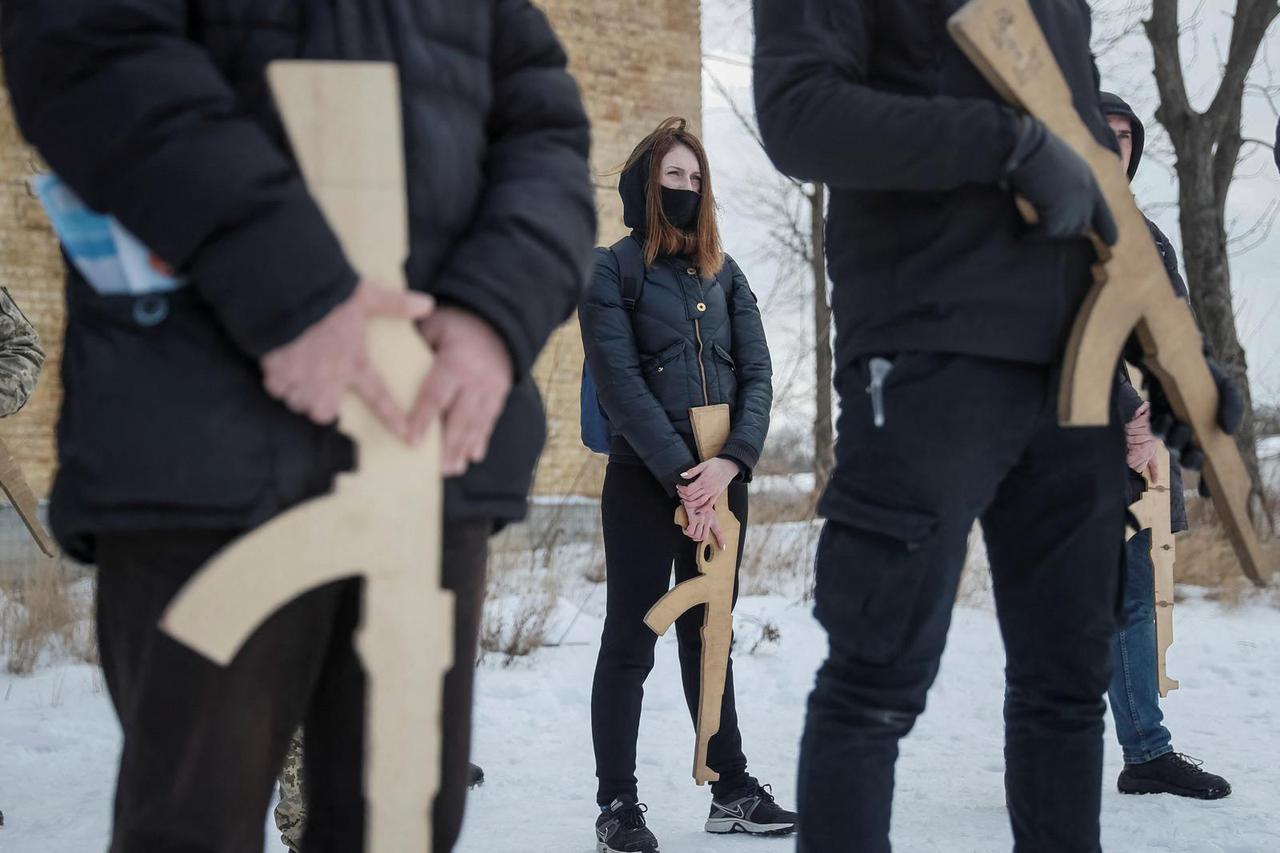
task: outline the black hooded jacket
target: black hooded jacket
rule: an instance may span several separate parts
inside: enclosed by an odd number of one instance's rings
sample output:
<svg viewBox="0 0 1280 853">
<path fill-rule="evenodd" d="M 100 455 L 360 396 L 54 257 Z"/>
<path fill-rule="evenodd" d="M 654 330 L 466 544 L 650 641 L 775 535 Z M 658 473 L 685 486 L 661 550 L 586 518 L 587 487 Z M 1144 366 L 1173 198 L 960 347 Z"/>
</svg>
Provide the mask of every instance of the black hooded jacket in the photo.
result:
<svg viewBox="0 0 1280 853">
<path fill-rule="evenodd" d="M 681 474 L 697 463 L 689 409 L 707 404 L 728 404 L 732 410 L 730 435 L 720 455 L 737 462 L 748 480 L 762 451 L 769 424 L 772 401 L 772 366 L 757 302 L 744 274 L 728 255 L 718 279 L 701 275 L 687 257 L 660 257 L 646 271 L 640 298 L 632 312 L 623 306 L 617 266 L 609 249 L 597 249 L 594 273 L 579 312 L 584 348 L 601 404 L 614 432 L 610 460 L 643 463 L 673 496 Z M 631 237 L 643 245 L 646 204 L 645 189 L 650 163 L 645 159 L 622 174 L 619 183 L 625 223 L 633 229 Z"/>
<path fill-rule="evenodd" d="M 962 353 L 1035 364 L 1059 362 L 1077 312 L 1092 282 L 1093 248 L 1084 240 L 1028 241 L 1011 192 L 1001 181 L 1015 140 L 1017 119 L 947 33 L 947 22 L 965 0 L 926 3 L 817 0 L 756 0 L 755 97 L 764 146 L 781 172 L 830 186 L 827 241 L 836 331 L 837 379 L 860 356 L 909 350 Z M 1031 0 L 1031 5 L 1073 95 L 1076 112 L 1101 144 L 1116 145 L 1099 109 L 1097 72 L 1090 51 L 1091 14 L 1085 0 Z"/>
<path fill-rule="evenodd" d="M 1133 147 L 1128 173 L 1130 181 L 1136 176 L 1145 147 L 1145 127 L 1128 103 L 1113 93 L 1103 92 L 1100 99 L 1105 116 L 1120 116 L 1129 120 L 1133 139 Z M 1176 251 L 1167 236 L 1148 218 L 1147 223 L 1165 266 L 1175 293 L 1182 299 L 1190 298 L 1187 286 L 1179 271 Z M 1181 532 L 1188 529 L 1180 466 L 1176 460 L 1171 460 L 1171 502 L 1172 532 Z M 1141 397 L 1129 381 L 1126 372 L 1122 370 L 1119 397 L 1122 416 L 1126 422 L 1131 420 L 1142 403 Z M 1129 494 L 1130 502 L 1138 499 L 1145 490 L 1145 481 L 1139 473 L 1129 471 Z"/>
<path fill-rule="evenodd" d="M 360 3 L 296 0 L 3 0 L 3 59 L 14 110 L 22 131 L 52 167 L 92 208 L 110 213 L 190 282 L 164 297 L 101 296 L 72 269 L 68 275 L 63 407 L 57 433 L 60 466 L 52 496 L 52 525 L 63 547 L 76 558 L 92 560 L 94 533 L 111 530 L 244 529 L 330 487 L 334 474 L 352 465 L 352 448 L 341 434 L 293 414 L 264 392 L 257 358 L 290 340 L 352 294 L 357 278 L 296 171 L 266 85 L 264 69 L 274 59 L 390 60 L 398 66 L 402 92 L 410 225 L 408 284 L 485 318 L 505 341 L 515 366 L 517 384 L 498 423 L 488 458 L 445 486 L 448 518 L 520 518 L 545 430 L 541 401 L 529 375 L 536 355 L 579 300 L 594 232 L 595 212 L 587 161 L 589 133 L 585 111 L 561 47 L 543 14 L 527 0 L 372 0 Z"/>
<path fill-rule="evenodd" d="M 1105 116 L 1118 116 L 1128 119 L 1130 123 L 1133 143 L 1131 159 L 1128 168 L 1128 177 L 1131 182 L 1135 177 L 1141 162 L 1145 147 L 1145 126 L 1127 102 L 1114 93 L 1104 91 L 1100 93 L 1100 103 Z"/>
</svg>

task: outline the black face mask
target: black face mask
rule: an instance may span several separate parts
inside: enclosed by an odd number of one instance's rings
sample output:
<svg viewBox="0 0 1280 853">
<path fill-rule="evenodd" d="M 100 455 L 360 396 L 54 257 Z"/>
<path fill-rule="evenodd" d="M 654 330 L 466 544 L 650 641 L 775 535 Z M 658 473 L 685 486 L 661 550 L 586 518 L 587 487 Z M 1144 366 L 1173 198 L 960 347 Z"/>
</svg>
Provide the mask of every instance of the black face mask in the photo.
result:
<svg viewBox="0 0 1280 853">
<path fill-rule="evenodd" d="M 686 230 L 692 226 L 696 220 L 700 207 L 701 197 L 699 193 L 690 190 L 678 189 L 673 189 L 663 186 L 661 190 L 663 212 L 669 222 L 678 229 Z"/>
</svg>

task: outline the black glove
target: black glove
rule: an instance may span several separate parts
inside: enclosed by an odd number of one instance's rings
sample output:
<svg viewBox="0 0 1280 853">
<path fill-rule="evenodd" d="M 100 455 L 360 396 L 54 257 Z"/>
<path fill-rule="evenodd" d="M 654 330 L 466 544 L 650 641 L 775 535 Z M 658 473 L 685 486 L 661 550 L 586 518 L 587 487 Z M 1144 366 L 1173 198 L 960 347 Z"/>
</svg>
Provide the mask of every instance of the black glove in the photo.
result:
<svg viewBox="0 0 1280 853">
<path fill-rule="evenodd" d="M 1018 118 L 1018 138 L 1005 167 L 1005 177 L 1010 187 L 1033 205 L 1040 221 L 1032 230 L 1032 234 L 1052 239 L 1084 238 L 1095 232 L 1107 245 L 1114 245 L 1118 238 L 1117 226 L 1091 170 L 1084 159 L 1030 115 L 1022 114 Z"/>
<path fill-rule="evenodd" d="M 1147 372 L 1147 384 L 1152 410 L 1151 422 L 1153 432 L 1163 440 L 1171 454 L 1176 454 L 1183 468 L 1198 471 L 1204 462 L 1203 450 L 1195 443 L 1194 433 L 1189 426 L 1176 420 L 1167 396 L 1160 384 L 1152 374 Z M 1218 426 L 1228 435 L 1234 434 L 1239 427 L 1244 415 L 1244 400 L 1237 386 L 1210 356 L 1206 361 L 1219 394 L 1217 417 Z"/>
</svg>

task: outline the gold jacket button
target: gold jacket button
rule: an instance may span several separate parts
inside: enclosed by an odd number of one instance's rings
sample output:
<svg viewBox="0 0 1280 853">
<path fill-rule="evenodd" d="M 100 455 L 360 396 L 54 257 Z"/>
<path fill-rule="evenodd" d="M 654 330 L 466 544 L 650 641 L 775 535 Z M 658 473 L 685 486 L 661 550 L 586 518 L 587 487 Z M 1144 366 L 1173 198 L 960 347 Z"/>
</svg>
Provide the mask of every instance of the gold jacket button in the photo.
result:
<svg viewBox="0 0 1280 853">
<path fill-rule="evenodd" d="M 701 302 L 697 303 L 696 308 L 699 312 L 705 312 L 707 307 L 705 303 Z"/>
</svg>

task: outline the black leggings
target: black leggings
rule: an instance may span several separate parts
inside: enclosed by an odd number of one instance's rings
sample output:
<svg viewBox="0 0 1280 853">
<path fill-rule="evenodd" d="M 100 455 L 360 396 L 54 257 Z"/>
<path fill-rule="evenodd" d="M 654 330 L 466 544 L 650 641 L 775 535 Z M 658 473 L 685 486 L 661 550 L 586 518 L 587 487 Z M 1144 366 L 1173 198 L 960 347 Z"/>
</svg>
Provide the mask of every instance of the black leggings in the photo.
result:
<svg viewBox="0 0 1280 853">
<path fill-rule="evenodd" d="M 694 545 L 672 520 L 679 501 L 669 496 L 643 465 L 609 462 L 603 487 L 602 512 L 607 574 L 607 610 L 592 691 L 592 732 L 599 784 L 597 802 L 605 806 L 618 797 L 637 797 L 636 748 L 645 679 L 653 667 L 656 636 L 643 622 L 645 614 L 669 590 L 673 560 L 677 583 L 698 576 Z M 723 701 L 720 730 L 709 743 L 708 766 L 721 775 L 712 787 L 713 795 L 732 791 L 745 781 L 747 762 L 742 750 L 735 705 L 732 664 L 730 660 Z M 687 611 L 676 623 L 683 687 L 691 716 L 696 720 L 700 689 L 703 606 Z M 738 482 L 729 486 L 729 505 L 740 521 L 745 541 L 748 511 L 747 486 Z"/>
<path fill-rule="evenodd" d="M 162 633 L 157 626 L 161 613 L 192 574 L 232 536 L 229 532 L 113 533 L 99 538 L 98 630 L 103 672 L 125 736 L 113 820 L 111 853 L 234 853 L 261 849 L 266 813 L 290 736 L 301 721 L 305 726 L 308 817 L 303 849 L 312 853 L 358 853 L 363 849 L 364 811 L 362 784 L 365 679 L 351 640 L 360 613 L 361 581 L 340 581 L 300 596 L 266 621 L 224 670 Z M 456 663 L 444 680 L 442 786 L 434 805 L 434 853 L 450 851 L 461 827 L 468 775 L 473 674 L 490 522 L 457 522 L 446 525 L 443 548 L 443 585 L 456 594 Z"/>
</svg>

